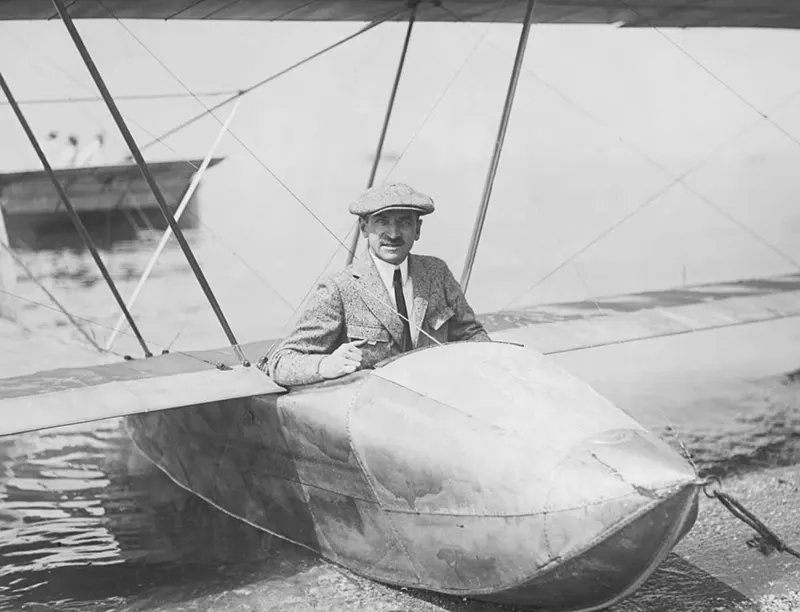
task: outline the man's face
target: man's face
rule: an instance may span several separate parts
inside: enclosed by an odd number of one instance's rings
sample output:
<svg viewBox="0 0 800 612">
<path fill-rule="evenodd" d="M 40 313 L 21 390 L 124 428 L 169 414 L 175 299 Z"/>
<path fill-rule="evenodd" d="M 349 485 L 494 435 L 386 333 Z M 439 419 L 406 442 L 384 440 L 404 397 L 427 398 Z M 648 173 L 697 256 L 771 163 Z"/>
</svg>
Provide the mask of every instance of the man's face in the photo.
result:
<svg viewBox="0 0 800 612">
<path fill-rule="evenodd" d="M 417 212 L 399 209 L 391 209 L 371 215 L 365 219 L 361 218 L 359 222 L 361 231 L 373 253 L 382 260 L 393 265 L 401 264 L 407 256 L 416 240 L 420 237 L 421 221 Z"/>
</svg>

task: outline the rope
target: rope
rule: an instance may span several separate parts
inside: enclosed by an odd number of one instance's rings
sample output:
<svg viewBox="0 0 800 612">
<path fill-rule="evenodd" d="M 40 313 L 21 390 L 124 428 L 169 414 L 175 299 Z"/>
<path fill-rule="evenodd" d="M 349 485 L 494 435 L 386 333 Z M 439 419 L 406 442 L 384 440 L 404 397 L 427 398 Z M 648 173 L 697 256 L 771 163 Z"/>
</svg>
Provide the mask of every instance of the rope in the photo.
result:
<svg viewBox="0 0 800 612">
<path fill-rule="evenodd" d="M 719 485 L 719 480 L 711 477 L 703 486 L 703 490 L 707 497 L 716 499 L 735 517 L 747 525 L 756 532 L 756 536 L 746 542 L 752 548 L 756 548 L 766 557 L 776 551 L 788 554 L 800 559 L 800 552 L 789 546 L 786 542 L 750 511 L 739 501 L 731 495 L 719 490 L 708 493 L 708 485 L 715 480 Z"/>
</svg>

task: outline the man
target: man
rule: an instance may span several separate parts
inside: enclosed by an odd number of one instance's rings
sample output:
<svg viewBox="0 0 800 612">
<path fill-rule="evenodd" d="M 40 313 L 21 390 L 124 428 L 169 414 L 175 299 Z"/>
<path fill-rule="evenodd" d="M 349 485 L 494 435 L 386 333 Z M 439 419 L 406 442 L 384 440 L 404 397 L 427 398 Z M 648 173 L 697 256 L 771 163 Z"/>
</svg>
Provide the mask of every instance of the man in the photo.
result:
<svg viewBox="0 0 800 612">
<path fill-rule="evenodd" d="M 104 132 L 100 131 L 92 141 L 77 154 L 74 165 L 78 167 L 87 166 L 96 166 L 100 164 L 101 160 L 101 152 L 104 145 Z"/>
<path fill-rule="evenodd" d="M 61 155 L 58 158 L 53 165 L 57 167 L 73 167 L 78 151 L 78 138 L 73 133 L 67 138 L 68 145 L 66 149 L 62 151 Z"/>
<path fill-rule="evenodd" d="M 268 358 L 268 372 L 276 383 L 286 386 L 306 384 L 343 376 L 414 348 L 455 341 L 490 341 L 488 334 L 477 320 L 462 291 L 445 262 L 435 257 L 409 254 L 414 243 L 420 236 L 422 217 L 434 211 L 433 199 L 401 183 L 392 183 L 370 189 L 349 207 L 350 212 L 359 217 L 359 229 L 367 244 L 365 251 L 359 259 L 345 269 L 322 280 L 311 295 L 307 307 L 293 330 Z"/>
</svg>

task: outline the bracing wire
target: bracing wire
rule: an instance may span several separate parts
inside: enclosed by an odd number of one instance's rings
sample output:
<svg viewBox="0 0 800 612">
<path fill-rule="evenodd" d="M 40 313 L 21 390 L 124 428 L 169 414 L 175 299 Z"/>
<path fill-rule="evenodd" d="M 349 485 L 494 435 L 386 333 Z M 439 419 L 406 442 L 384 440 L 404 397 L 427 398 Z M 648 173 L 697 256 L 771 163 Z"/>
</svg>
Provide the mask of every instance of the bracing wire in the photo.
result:
<svg viewBox="0 0 800 612">
<path fill-rule="evenodd" d="M 306 210 L 319 225 L 343 247 L 348 248 L 345 244 L 317 214 L 267 166 L 265 162 L 230 129 L 229 133 L 248 153 L 292 198 Z M 139 39 L 131 32 L 113 12 L 100 2 L 103 7 L 114 20 L 133 37 L 136 41 L 157 63 L 199 103 L 214 120 L 221 124 L 222 122 L 205 103 L 194 95 L 189 87 L 162 61 Z M 403 11 L 403 9 L 393 11 L 388 15 L 371 23 L 372 27 L 378 25 Z M 368 30 L 362 28 L 356 35 L 361 34 Z M 356 36 L 352 35 L 340 42 L 351 39 Z"/>
<path fill-rule="evenodd" d="M 102 353 L 104 349 L 98 345 L 94 338 L 90 335 L 86 331 L 72 315 L 61 303 L 44 285 L 33 273 L 30 269 L 14 251 L 10 246 L 6 245 L 4 241 L 0 240 L 0 245 L 22 269 L 31 281 L 38 286 L 68 319 L 70 322 L 87 341 L 97 350 Z"/>
<path fill-rule="evenodd" d="M 89 86 L 85 84 L 76 76 L 55 62 L 45 59 L 50 66 L 62 74 L 70 81 L 76 85 L 81 89 L 88 92 L 90 90 Z M 148 130 L 128 114 L 124 113 L 120 112 L 125 119 L 144 133 L 151 138 L 155 138 L 154 134 Z M 84 109 L 79 105 L 80 112 L 90 119 L 90 123 L 97 123 L 97 117 Z M 23 44 L 30 50 L 31 48 L 28 42 L 23 39 Z M 197 169 L 197 166 L 188 160 L 186 163 Z M 96 97 L 91 97 L 92 100 L 102 100 L 102 98 Z M 9 105 L 8 101 L 4 101 L 2 105 Z M 41 71 L 41 66 L 36 65 L 37 69 Z M 78 103 L 83 100 L 77 99 Z M 38 54 L 33 54 L 37 56 L 41 58 Z M 170 148 L 173 152 L 175 150 Z"/>
<path fill-rule="evenodd" d="M 98 96 L 87 96 L 83 97 L 34 98 L 17 101 L 21 106 L 50 105 L 82 103 L 99 102 L 103 102 L 102 98 Z M 118 95 L 114 97 L 118 101 L 147 101 L 158 100 L 181 99 L 192 97 L 189 93 L 163 93 L 161 94 L 140 94 Z M 226 90 L 225 91 L 207 92 L 197 92 L 195 95 L 199 97 L 215 97 L 228 96 L 239 91 Z M 8 106 L 8 101 L 0 101 L 0 106 Z"/>
<path fill-rule="evenodd" d="M 724 142 L 687 171 L 677 176 L 667 170 L 659 163 L 633 144 L 619 136 L 618 139 L 629 147 L 635 153 L 673 180 L 666 188 L 660 190 L 641 205 L 612 225 L 545 274 L 532 284 L 523 292 L 500 308 L 494 311 L 493 314 L 505 311 L 553 275 L 578 257 L 649 205 L 661 195 L 677 184 L 681 184 L 705 203 L 764 246 L 768 248 L 785 261 L 800 270 L 800 264 L 792 257 L 718 205 L 705 195 L 686 184 L 685 179 L 707 163 L 732 141 L 739 137 L 751 128 L 753 124 L 748 124 Z M 575 107 L 585 115 L 605 129 L 610 129 L 606 125 L 581 105 L 570 99 L 559 90 L 544 80 L 529 68 L 522 69 L 567 102 Z M 764 113 L 751 104 L 747 104 L 759 114 L 759 119 L 765 119 L 785 133 L 785 131 L 769 117 L 800 93 L 796 91 L 768 113 Z M 719 79 L 715 77 L 728 89 L 744 100 L 745 99 Z M 508 52 L 491 42 L 489 44 L 506 54 Z M 702 66 L 704 70 L 712 74 L 710 70 L 701 65 L 699 61 L 692 57 L 692 60 Z M 445 8 L 457 20 L 458 16 Z M 669 39 L 674 46 L 681 47 L 676 43 Z M 796 138 L 791 139 L 800 145 Z"/>
<path fill-rule="evenodd" d="M 142 149 L 147 148 L 189 126 L 209 114 L 213 116 L 213 112 L 290 72 L 297 68 L 325 54 L 374 28 L 397 14 L 397 11 L 392 11 L 390 16 L 373 21 L 359 30 L 279 71 L 229 96 L 224 100 L 209 108 L 198 99 L 205 110 L 197 115 L 172 128 L 151 142 L 143 145 Z M 110 11 L 106 9 L 151 56 L 170 74 L 180 82 L 171 70 L 158 58 L 118 19 Z"/>
<path fill-rule="evenodd" d="M 62 312 L 60 309 L 34 299 L 25 297 L 15 293 L 0 288 L 0 293 L 7 295 L 14 298 L 46 309 L 55 312 Z M 112 331 L 113 327 L 103 324 L 91 319 L 77 315 L 71 313 L 70 317 L 101 329 Z M 204 363 L 210 365 L 216 366 L 217 364 L 194 355 L 183 351 L 175 351 L 175 352 Z M 168 350 L 169 347 L 148 339 L 148 343 L 163 350 Z M 125 355 L 111 350 L 107 351 L 104 351 L 118 356 L 127 358 Z M 121 331 L 119 333 L 128 337 L 135 338 L 133 334 Z"/>
<path fill-rule="evenodd" d="M 432 117 L 474 54 L 480 46 L 491 27 L 495 23 L 508 1 L 504 0 L 491 21 L 486 27 L 482 35 L 474 44 L 461 64 L 456 70 L 409 140 L 390 168 L 384 176 L 384 181 L 388 180 L 419 135 L 425 126 Z M 304 295 L 290 316 L 283 328 L 285 330 L 294 318 L 322 277 L 339 251 L 338 244 L 333 251 L 328 261 Z M 357 230 L 357 221 L 352 224 L 345 237 Z"/>
<path fill-rule="evenodd" d="M 651 20 L 647 19 L 645 23 L 673 46 L 708 75 L 722 86 L 730 93 L 755 112 L 762 118 L 767 121 L 788 138 L 800 147 L 800 141 L 788 131 L 773 120 L 769 115 L 758 108 L 744 96 L 737 91 L 709 68 L 696 58 L 687 50 L 675 41 L 665 33 L 658 26 L 652 25 Z M 637 15 L 640 19 L 644 19 L 642 15 L 636 9 L 632 7 L 624 0 L 618 0 L 623 6 Z"/>
<path fill-rule="evenodd" d="M 402 151 L 386 174 L 384 180 L 388 179 L 397 167 L 425 126 L 435 113 L 439 106 L 446 96 L 475 53 L 484 41 L 489 31 L 499 17 L 502 11 L 506 6 L 508 0 L 505 0 L 498 9 L 491 22 L 487 25 L 482 34 L 475 42 L 462 63 L 454 73 L 442 92 L 426 115 L 409 140 Z M 454 14 L 443 5 L 440 7 L 449 13 Z"/>
</svg>

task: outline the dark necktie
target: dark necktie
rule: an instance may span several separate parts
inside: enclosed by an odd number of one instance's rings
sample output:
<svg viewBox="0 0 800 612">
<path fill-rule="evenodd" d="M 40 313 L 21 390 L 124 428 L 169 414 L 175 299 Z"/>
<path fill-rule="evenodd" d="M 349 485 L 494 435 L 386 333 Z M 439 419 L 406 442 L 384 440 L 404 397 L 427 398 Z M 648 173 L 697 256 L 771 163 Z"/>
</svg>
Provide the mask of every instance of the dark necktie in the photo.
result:
<svg viewBox="0 0 800 612">
<path fill-rule="evenodd" d="M 394 272 L 393 282 L 395 298 L 398 314 L 399 312 L 403 325 L 403 334 L 402 353 L 412 349 L 412 342 L 408 318 L 408 314 L 403 291 L 401 272 L 397 267 Z"/>
</svg>

